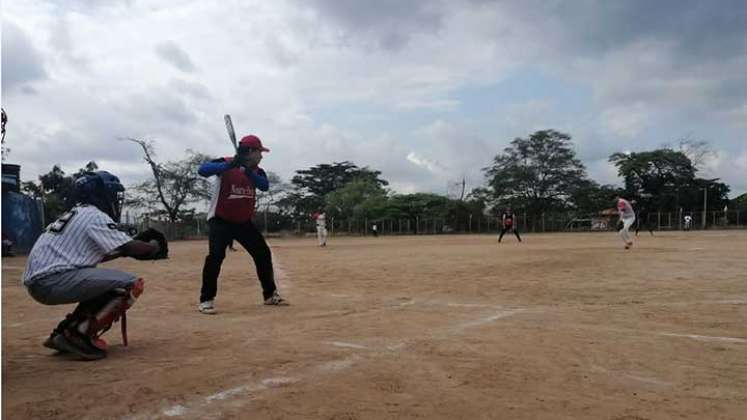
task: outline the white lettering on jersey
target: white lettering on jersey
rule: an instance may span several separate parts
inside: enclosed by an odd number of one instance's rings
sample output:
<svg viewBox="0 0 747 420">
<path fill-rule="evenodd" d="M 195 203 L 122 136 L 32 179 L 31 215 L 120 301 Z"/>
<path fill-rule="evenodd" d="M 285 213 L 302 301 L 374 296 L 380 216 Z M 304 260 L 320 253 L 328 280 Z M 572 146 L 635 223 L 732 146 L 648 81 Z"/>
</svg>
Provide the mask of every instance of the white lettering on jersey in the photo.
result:
<svg viewBox="0 0 747 420">
<path fill-rule="evenodd" d="M 231 185 L 231 189 L 227 199 L 233 199 L 254 198 L 254 193 L 253 188 L 249 187 L 239 187 L 235 185 Z"/>
</svg>

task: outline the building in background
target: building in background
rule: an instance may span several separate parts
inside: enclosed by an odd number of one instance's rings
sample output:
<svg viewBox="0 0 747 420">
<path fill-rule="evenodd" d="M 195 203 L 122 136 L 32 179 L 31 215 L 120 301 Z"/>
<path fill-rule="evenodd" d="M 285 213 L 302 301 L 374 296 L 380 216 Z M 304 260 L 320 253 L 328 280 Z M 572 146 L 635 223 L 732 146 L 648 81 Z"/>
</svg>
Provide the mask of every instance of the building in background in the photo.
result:
<svg viewBox="0 0 747 420">
<path fill-rule="evenodd" d="M 13 253 L 27 253 L 33 245 L 42 232 L 44 220 L 42 202 L 21 193 L 20 188 L 20 165 L 2 163 L 2 234 L 4 257 L 9 250 Z"/>
</svg>

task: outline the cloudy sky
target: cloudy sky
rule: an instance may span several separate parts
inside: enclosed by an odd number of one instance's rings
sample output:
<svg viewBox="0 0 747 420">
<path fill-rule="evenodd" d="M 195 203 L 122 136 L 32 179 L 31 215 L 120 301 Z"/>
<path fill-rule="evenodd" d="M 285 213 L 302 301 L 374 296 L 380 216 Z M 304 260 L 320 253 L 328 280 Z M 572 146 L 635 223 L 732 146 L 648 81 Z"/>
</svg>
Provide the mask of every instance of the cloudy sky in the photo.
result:
<svg viewBox="0 0 747 420">
<path fill-rule="evenodd" d="M 22 179 L 31 180 L 58 164 L 71 173 L 92 159 L 131 185 L 149 174 L 137 145 L 117 139 L 128 137 L 154 140 L 159 160 L 180 160 L 188 149 L 218 156 L 231 154 L 222 116 L 231 113 L 238 133 L 257 133 L 271 150 L 262 166 L 288 180 L 297 169 L 343 160 L 380 170 L 396 192 L 428 191 L 445 194 L 448 184 L 465 176 L 470 189 L 485 182 L 481 169 L 515 137 L 525 137 L 535 130 L 551 128 L 570 134 L 590 176 L 601 183 L 621 183 L 607 159 L 612 152 L 646 150 L 686 139 L 707 141 L 715 151 L 700 176 L 719 177 L 732 186 L 732 196 L 747 190 L 747 6 L 745 1 L 633 0 L 619 1 L 355 0 L 128 0 L 16 0 L 2 4 L 2 104 L 9 115 L 6 162 L 22 164 Z"/>
</svg>

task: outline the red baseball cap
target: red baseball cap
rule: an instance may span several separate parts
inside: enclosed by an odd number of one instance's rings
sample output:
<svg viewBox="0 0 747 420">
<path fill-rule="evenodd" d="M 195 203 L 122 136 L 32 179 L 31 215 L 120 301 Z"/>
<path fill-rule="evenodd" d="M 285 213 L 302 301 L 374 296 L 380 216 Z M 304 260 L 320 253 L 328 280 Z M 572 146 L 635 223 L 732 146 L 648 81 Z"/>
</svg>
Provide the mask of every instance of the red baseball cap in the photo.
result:
<svg viewBox="0 0 747 420">
<path fill-rule="evenodd" d="M 242 138 L 239 143 L 239 148 L 245 148 L 258 149 L 265 152 L 269 152 L 271 150 L 266 148 L 262 144 L 261 140 L 255 135 L 247 135 Z"/>
</svg>

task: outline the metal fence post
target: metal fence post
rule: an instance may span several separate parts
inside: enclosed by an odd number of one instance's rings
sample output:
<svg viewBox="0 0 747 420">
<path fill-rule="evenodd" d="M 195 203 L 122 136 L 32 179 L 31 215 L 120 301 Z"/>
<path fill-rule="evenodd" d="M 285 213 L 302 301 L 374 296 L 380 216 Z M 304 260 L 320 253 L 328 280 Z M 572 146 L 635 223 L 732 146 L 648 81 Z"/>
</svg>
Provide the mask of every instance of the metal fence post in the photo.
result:
<svg viewBox="0 0 747 420">
<path fill-rule="evenodd" d="M 682 213 L 683 209 L 681 208 L 679 209 L 678 222 L 678 230 L 682 230 Z"/>
<path fill-rule="evenodd" d="M 542 232 L 544 233 L 546 231 L 545 228 L 545 214 L 543 211 L 541 216 L 542 228 Z"/>
</svg>

